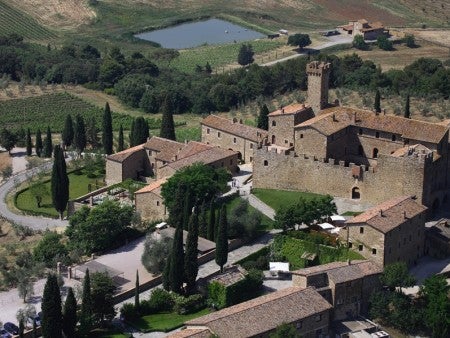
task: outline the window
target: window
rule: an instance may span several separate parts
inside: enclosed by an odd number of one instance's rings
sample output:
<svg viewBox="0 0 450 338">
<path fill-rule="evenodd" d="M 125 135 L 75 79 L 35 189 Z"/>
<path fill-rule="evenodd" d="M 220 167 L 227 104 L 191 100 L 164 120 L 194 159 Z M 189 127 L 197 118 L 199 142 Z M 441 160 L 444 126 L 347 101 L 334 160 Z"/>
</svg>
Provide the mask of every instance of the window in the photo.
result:
<svg viewBox="0 0 450 338">
<path fill-rule="evenodd" d="M 233 143 L 236 144 L 237 140 L 236 138 L 233 138 Z"/>
<path fill-rule="evenodd" d="M 272 126 L 276 126 L 276 121 L 272 121 Z"/>
<path fill-rule="evenodd" d="M 268 166 L 268 161 L 266 160 L 264 160 L 264 166 Z"/>
<path fill-rule="evenodd" d="M 248 158 L 250 159 L 250 163 L 251 161 L 252 163 L 253 157 Z"/>
<path fill-rule="evenodd" d="M 284 141 L 285 144 L 288 144 L 288 140 L 286 138 Z"/>
<path fill-rule="evenodd" d="M 361 129 L 359 129 L 359 135 L 362 135 L 363 134 L 363 130 Z"/>
<path fill-rule="evenodd" d="M 376 132 L 375 135 L 376 138 L 379 138 L 379 132 Z"/>
<path fill-rule="evenodd" d="M 378 157 L 378 150 L 379 149 L 375 148 L 373 150 L 373 156 L 371 157 L 376 158 Z"/>
<path fill-rule="evenodd" d="M 210 134 L 210 128 L 206 128 L 208 129 L 206 130 L 207 134 Z"/>
<path fill-rule="evenodd" d="M 275 144 L 276 139 L 275 135 L 272 135 L 272 142 L 270 143 Z"/>
<path fill-rule="evenodd" d="M 217 134 L 218 138 L 222 137 L 221 136 L 221 133 L 219 131 Z"/>
<path fill-rule="evenodd" d="M 315 321 L 318 322 L 322 320 L 322 314 L 318 314 L 320 315 L 315 316 Z"/>
<path fill-rule="evenodd" d="M 404 139 L 404 144 L 409 144 L 409 139 Z"/>
<path fill-rule="evenodd" d="M 152 150 L 149 150 L 148 152 L 149 156 L 152 156 Z"/>
<path fill-rule="evenodd" d="M 297 330 L 301 329 L 302 327 L 302 322 L 300 321 L 301 322 L 297 322 L 296 325 Z"/>
<path fill-rule="evenodd" d="M 349 242 L 348 245 L 349 248 L 352 248 L 353 245 L 352 242 Z"/>
<path fill-rule="evenodd" d="M 372 248 L 372 254 L 375 255 L 376 255 L 377 251 L 375 248 Z"/>
<path fill-rule="evenodd" d="M 343 299 L 338 299 L 337 301 L 337 305 L 342 305 L 343 303 Z"/>
<path fill-rule="evenodd" d="M 160 202 L 158 201 L 156 201 L 156 205 L 159 206 L 160 204 Z"/>
<path fill-rule="evenodd" d="M 358 249 L 359 251 L 363 251 L 363 246 L 361 243 L 359 246 L 358 244 Z"/>
<path fill-rule="evenodd" d="M 352 190 L 352 199 L 360 199 L 360 191 L 358 187 L 354 187 Z"/>
<path fill-rule="evenodd" d="M 364 232 L 364 227 L 360 227 L 360 234 L 363 234 Z"/>
<path fill-rule="evenodd" d="M 300 138 L 302 139 L 303 138 L 303 134 L 300 134 Z"/>
<path fill-rule="evenodd" d="M 392 142 L 393 141 L 396 141 L 396 135 L 393 134 L 391 137 Z"/>
<path fill-rule="evenodd" d="M 250 143 L 249 148 L 252 149 L 253 149 L 253 143 Z"/>
</svg>

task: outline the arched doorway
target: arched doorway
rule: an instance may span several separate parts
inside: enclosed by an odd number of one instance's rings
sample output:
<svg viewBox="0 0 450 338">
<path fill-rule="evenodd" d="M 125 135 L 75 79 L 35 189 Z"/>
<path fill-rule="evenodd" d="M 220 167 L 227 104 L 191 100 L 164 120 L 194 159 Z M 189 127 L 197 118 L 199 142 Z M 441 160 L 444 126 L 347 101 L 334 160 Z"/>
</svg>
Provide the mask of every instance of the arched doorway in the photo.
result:
<svg viewBox="0 0 450 338">
<path fill-rule="evenodd" d="M 379 149 L 375 148 L 373 150 L 373 156 L 371 157 L 376 158 L 378 157 L 378 150 Z"/>
<path fill-rule="evenodd" d="M 275 135 L 272 135 L 272 136 L 271 140 L 272 138 L 271 142 L 272 144 L 276 144 L 275 143 L 276 138 Z"/>
<path fill-rule="evenodd" d="M 354 187 L 352 190 L 352 199 L 360 199 L 360 189 L 358 187 Z"/>
</svg>

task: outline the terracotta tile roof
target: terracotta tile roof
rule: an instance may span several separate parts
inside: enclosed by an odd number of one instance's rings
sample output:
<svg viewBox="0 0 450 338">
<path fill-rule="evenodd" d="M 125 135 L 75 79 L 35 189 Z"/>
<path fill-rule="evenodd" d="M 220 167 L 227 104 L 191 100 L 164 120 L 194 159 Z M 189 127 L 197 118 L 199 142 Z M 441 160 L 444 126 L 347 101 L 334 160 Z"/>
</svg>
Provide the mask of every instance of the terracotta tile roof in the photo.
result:
<svg viewBox="0 0 450 338">
<path fill-rule="evenodd" d="M 310 107 L 303 105 L 305 104 L 295 103 L 297 104 L 292 104 L 288 105 L 270 113 L 269 116 L 284 115 L 289 115 L 298 113 L 305 110 L 309 108 Z"/>
<path fill-rule="evenodd" d="M 321 111 L 319 115 L 296 126 L 295 128 L 311 127 L 325 135 L 330 135 L 350 125 L 375 130 L 401 135 L 403 138 L 432 143 L 439 143 L 446 134 L 448 130 L 445 126 L 428 122 L 405 118 L 392 115 L 376 114 L 371 111 L 346 107 L 332 107 Z"/>
<path fill-rule="evenodd" d="M 237 156 L 237 152 L 217 147 L 212 147 L 200 152 L 167 164 L 166 165 L 176 170 L 189 166 L 195 163 L 199 163 L 208 164 L 213 163 L 222 159 L 226 159 L 234 155 Z"/>
<path fill-rule="evenodd" d="M 303 276 L 307 276 L 325 272 L 329 270 L 338 268 L 347 265 L 347 262 L 341 262 L 337 261 L 339 262 L 333 262 L 316 266 L 301 269 L 293 271 L 292 270 L 292 274 Z"/>
<path fill-rule="evenodd" d="M 165 178 L 152 182 L 148 185 L 135 192 L 135 194 L 138 194 L 152 192 L 155 190 L 158 190 L 167 180 Z"/>
<path fill-rule="evenodd" d="M 228 268 L 222 273 L 207 279 L 208 283 L 215 281 L 225 286 L 229 286 L 234 284 L 246 278 L 247 272 L 246 270 L 237 265 L 233 265 L 232 267 Z"/>
<path fill-rule="evenodd" d="M 158 152 L 158 153 L 155 157 L 160 160 L 165 161 L 172 161 L 174 156 L 185 146 L 185 144 L 171 140 L 159 137 L 153 136 L 142 146 L 148 150 L 152 150 Z"/>
<path fill-rule="evenodd" d="M 193 141 L 191 141 L 186 145 L 176 154 L 176 158 L 179 160 L 180 159 L 185 158 L 190 156 L 212 148 L 214 147 L 212 146 L 204 143 Z"/>
<path fill-rule="evenodd" d="M 131 155 L 139 151 L 143 150 L 143 144 L 136 146 L 122 151 L 117 153 L 113 154 L 107 156 L 107 160 L 111 160 L 117 162 L 122 162 L 126 159 Z"/>
<path fill-rule="evenodd" d="M 219 130 L 247 139 L 253 142 L 258 142 L 267 137 L 268 135 L 268 131 L 236 122 L 214 115 L 209 115 L 202 120 L 200 124 Z"/>
<path fill-rule="evenodd" d="M 211 331 L 207 328 L 186 328 L 173 333 L 166 337 L 171 338 L 210 338 L 212 335 Z"/>
<path fill-rule="evenodd" d="M 235 338 L 255 336 L 274 329 L 279 325 L 283 323 L 290 323 L 330 310 L 332 306 L 316 291 L 312 288 L 303 289 L 299 287 L 290 287 L 255 299 L 238 304 L 210 314 L 189 321 L 184 324 L 191 326 L 206 326 L 213 332 L 221 337 L 231 337 Z"/>
<path fill-rule="evenodd" d="M 364 262 L 351 263 L 336 269 L 333 269 L 327 272 L 328 278 L 336 284 L 343 283 L 363 278 L 370 275 L 379 274 L 383 273 L 383 268 L 379 267 L 374 263 L 370 261 L 362 261 Z"/>
<path fill-rule="evenodd" d="M 401 224 L 405 222 L 405 218 L 412 218 L 419 214 L 424 212 L 427 208 L 414 200 L 411 196 L 400 196 L 382 203 L 349 220 L 344 223 L 350 226 L 356 224 L 366 223 L 376 229 L 383 233 L 387 233 Z"/>
</svg>

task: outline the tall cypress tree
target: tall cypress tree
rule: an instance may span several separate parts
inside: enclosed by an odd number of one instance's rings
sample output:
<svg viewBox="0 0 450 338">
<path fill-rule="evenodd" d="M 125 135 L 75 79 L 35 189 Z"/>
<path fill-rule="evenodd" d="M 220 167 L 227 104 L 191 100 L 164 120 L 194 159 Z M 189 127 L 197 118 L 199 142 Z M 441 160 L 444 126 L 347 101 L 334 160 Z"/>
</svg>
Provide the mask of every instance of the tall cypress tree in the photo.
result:
<svg viewBox="0 0 450 338">
<path fill-rule="evenodd" d="M 410 95 L 408 94 L 406 98 L 405 106 L 404 117 L 409 119 L 411 118 L 410 109 Z"/>
<path fill-rule="evenodd" d="M 58 338 L 62 337 L 62 308 L 60 296 L 60 290 L 58 284 L 56 275 L 50 274 L 47 279 L 44 289 L 41 308 L 42 310 L 42 324 L 41 322 L 42 336 L 45 338 Z"/>
<path fill-rule="evenodd" d="M 48 158 L 52 156 L 53 150 L 52 139 L 50 127 L 47 128 L 46 136 L 44 140 L 43 156 Z"/>
<path fill-rule="evenodd" d="M 63 331 L 66 338 L 75 338 L 76 327 L 77 321 L 77 306 L 75 297 L 73 291 L 74 290 L 69 286 L 67 297 L 64 305 L 63 318 Z"/>
<path fill-rule="evenodd" d="M 169 276 L 170 284 L 170 290 L 176 293 L 180 293 L 183 282 L 184 276 L 184 261 L 183 238 L 183 229 L 181 224 L 176 228 L 175 232 L 172 249 L 170 257 L 171 258 Z"/>
<path fill-rule="evenodd" d="M 105 107 L 103 118 L 102 139 L 103 146 L 105 154 L 109 155 L 113 153 L 113 138 L 112 119 L 111 114 L 110 107 L 108 102 L 106 102 Z"/>
<path fill-rule="evenodd" d="M 266 104 L 264 104 L 260 107 L 260 111 L 258 116 L 257 127 L 266 130 L 268 130 L 268 120 L 269 110 Z"/>
<path fill-rule="evenodd" d="M 139 277 L 138 270 L 136 270 L 136 274 L 135 289 L 135 308 L 138 309 L 139 309 L 140 304 L 139 295 L 140 292 L 139 287 L 140 289 L 139 281 Z"/>
<path fill-rule="evenodd" d="M 64 128 L 62 134 L 62 139 L 64 147 L 64 149 L 71 146 L 73 142 L 74 136 L 74 130 L 72 117 L 69 113 L 66 117 Z"/>
<path fill-rule="evenodd" d="M 168 94 L 165 98 L 162 108 L 162 120 L 161 124 L 160 137 L 172 140 L 176 140 L 175 131 L 175 129 L 173 117 L 173 112 L 172 101 L 171 97 Z"/>
<path fill-rule="evenodd" d="M 149 136 L 149 129 L 147 121 L 142 117 L 137 117 L 134 124 L 134 131 L 133 142 L 134 142 L 133 146 L 137 146 L 138 145 L 146 142 Z"/>
<path fill-rule="evenodd" d="M 135 142 L 135 119 L 133 119 L 131 125 L 130 129 L 129 138 L 130 147 L 134 147 L 136 145 Z"/>
<path fill-rule="evenodd" d="M 181 185 L 179 185 L 175 194 L 174 202 L 169 209 L 169 218 L 168 222 L 172 227 L 177 228 L 180 226 L 182 229 L 183 227 L 184 211 L 184 207 L 186 188 L 182 183 Z"/>
<path fill-rule="evenodd" d="M 31 133 L 29 128 L 27 129 L 26 140 L 26 150 L 27 156 L 31 156 L 32 154 L 32 146 Z"/>
<path fill-rule="evenodd" d="M 172 259 L 171 256 L 171 251 L 170 251 L 165 264 L 162 275 L 163 283 L 163 288 L 168 291 L 172 290 L 171 289 L 170 276 L 170 263 Z"/>
<path fill-rule="evenodd" d="M 218 208 L 217 210 L 217 214 L 215 218 L 214 235 L 215 233 L 214 241 L 217 245 L 217 237 L 219 234 L 219 230 L 221 218 L 221 209 Z"/>
<path fill-rule="evenodd" d="M 186 230 L 188 229 L 190 217 L 192 209 L 192 195 L 190 190 L 187 186 L 184 197 L 183 212 L 183 229 Z"/>
<path fill-rule="evenodd" d="M 23 338 L 24 336 L 25 325 L 24 324 L 24 320 L 22 317 L 19 322 L 19 338 Z"/>
<path fill-rule="evenodd" d="M 66 164 L 63 152 L 59 145 L 55 146 L 53 167 L 52 171 L 51 182 L 52 202 L 54 207 L 60 214 L 61 219 L 63 219 L 63 214 L 66 208 L 69 197 L 69 181 L 66 169 Z"/>
<path fill-rule="evenodd" d="M 91 291 L 90 276 L 89 271 L 87 268 L 83 283 L 82 298 L 81 308 L 80 315 L 80 332 L 82 336 L 88 335 L 92 327 L 93 321 L 93 313 L 92 300 Z"/>
<path fill-rule="evenodd" d="M 117 153 L 118 152 L 123 151 L 125 148 L 124 144 L 124 140 L 123 127 L 121 123 L 119 130 L 118 141 Z"/>
<path fill-rule="evenodd" d="M 43 148 L 43 144 L 42 140 L 41 131 L 42 130 L 38 129 L 36 135 L 36 139 L 35 150 L 38 157 L 41 157 L 42 152 Z"/>
<path fill-rule="evenodd" d="M 187 292 L 190 294 L 194 292 L 195 288 L 196 280 L 198 272 L 198 264 L 197 260 L 198 252 L 198 221 L 199 221 L 197 208 L 195 208 L 191 216 L 189 221 L 188 234 L 186 244 L 186 249 L 184 263 L 185 279 L 187 286 Z"/>
<path fill-rule="evenodd" d="M 374 108 L 375 112 L 380 113 L 381 111 L 381 98 L 380 91 L 377 89 L 376 91 L 374 103 Z"/>
<path fill-rule="evenodd" d="M 220 266 L 220 272 L 223 272 L 223 266 L 226 264 L 228 255 L 228 226 L 227 221 L 226 208 L 225 203 L 222 207 L 220 214 L 220 219 L 218 232 L 216 244 L 216 252 L 215 259 L 216 263 Z"/>
<path fill-rule="evenodd" d="M 207 217 L 206 210 L 207 210 L 205 201 L 203 201 L 200 211 L 199 216 L 199 236 L 204 237 L 202 238 L 207 238 L 207 227 L 208 229 L 207 222 Z"/>
<path fill-rule="evenodd" d="M 81 115 L 77 114 L 76 119 L 75 125 L 74 142 L 75 148 L 76 148 L 79 155 L 83 152 L 86 146 L 87 140 L 86 133 L 86 129 L 84 120 Z"/>
<path fill-rule="evenodd" d="M 207 239 L 211 241 L 215 241 L 215 209 L 214 202 L 212 199 L 210 205 L 210 210 L 208 226 L 207 233 Z"/>
</svg>

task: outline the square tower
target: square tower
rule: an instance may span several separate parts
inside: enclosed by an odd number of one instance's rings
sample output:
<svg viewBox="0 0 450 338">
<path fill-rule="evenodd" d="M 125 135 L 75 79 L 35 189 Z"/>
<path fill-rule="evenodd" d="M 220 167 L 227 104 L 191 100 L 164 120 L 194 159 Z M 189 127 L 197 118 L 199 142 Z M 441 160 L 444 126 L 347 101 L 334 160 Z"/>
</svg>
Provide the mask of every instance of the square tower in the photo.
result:
<svg viewBox="0 0 450 338">
<path fill-rule="evenodd" d="M 308 103 L 312 108 L 315 115 L 318 115 L 319 111 L 323 109 L 327 106 L 328 102 L 329 79 L 330 69 L 330 63 L 326 63 L 317 61 L 312 61 L 306 65 L 306 70 L 308 78 Z"/>
</svg>

